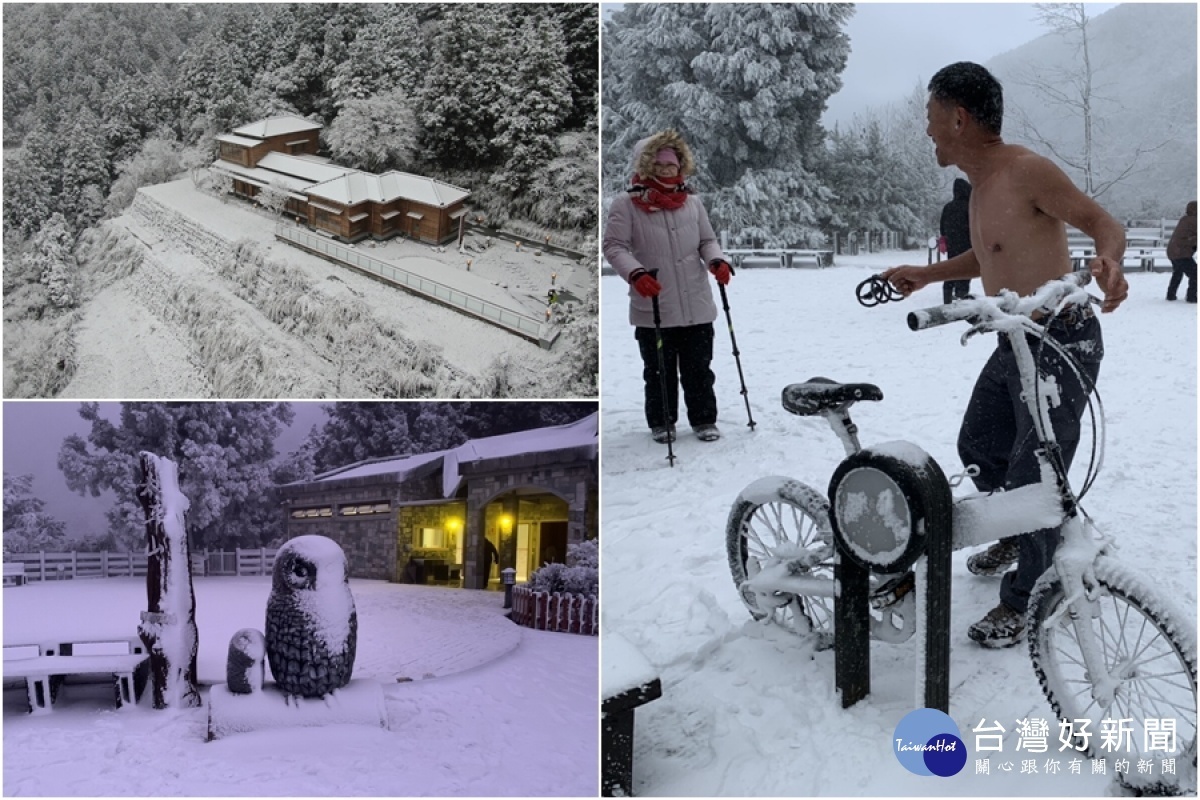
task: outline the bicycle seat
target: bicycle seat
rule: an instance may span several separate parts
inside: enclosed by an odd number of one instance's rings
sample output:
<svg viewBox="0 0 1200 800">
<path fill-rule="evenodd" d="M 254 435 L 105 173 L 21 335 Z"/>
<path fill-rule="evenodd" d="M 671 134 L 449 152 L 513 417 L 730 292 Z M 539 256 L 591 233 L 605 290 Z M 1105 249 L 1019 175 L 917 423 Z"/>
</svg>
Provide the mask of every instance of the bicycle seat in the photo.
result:
<svg viewBox="0 0 1200 800">
<path fill-rule="evenodd" d="M 875 385 L 864 383 L 842 384 L 823 377 L 814 377 L 805 382 L 788 385 L 782 392 L 782 404 L 784 409 L 793 414 L 804 416 L 816 415 L 828 410 L 846 406 L 859 401 L 878 401 L 883 399 L 882 391 Z"/>
</svg>

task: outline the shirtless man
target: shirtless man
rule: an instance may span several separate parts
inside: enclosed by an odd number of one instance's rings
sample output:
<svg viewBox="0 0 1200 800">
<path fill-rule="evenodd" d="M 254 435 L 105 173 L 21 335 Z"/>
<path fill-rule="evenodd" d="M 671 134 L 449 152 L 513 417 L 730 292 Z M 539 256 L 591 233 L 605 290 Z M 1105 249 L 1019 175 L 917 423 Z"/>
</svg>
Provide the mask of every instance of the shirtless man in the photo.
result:
<svg viewBox="0 0 1200 800">
<path fill-rule="evenodd" d="M 925 267 L 904 265 L 885 271 L 882 276 L 906 296 L 933 282 L 980 278 L 987 296 L 1007 289 L 1026 296 L 1045 283 L 1072 271 L 1065 227 L 1067 222 L 1094 238 L 1097 255 L 1088 266 L 1104 295 L 1102 312 L 1113 312 L 1127 296 L 1128 286 L 1121 269 L 1125 245 L 1124 227 L 1081 191 L 1050 160 L 1000 139 L 1003 105 L 1001 86 L 986 69 L 968 61 L 945 66 L 930 80 L 926 133 L 933 139 L 938 165 L 959 167 L 974 187 L 969 204 L 971 249 L 947 261 Z M 978 378 L 959 433 L 958 450 L 964 464 L 980 466 L 974 481 L 980 491 L 1011 489 L 1039 480 L 1031 418 L 1019 400 L 1020 382 L 1010 344 L 1002 337 Z M 1017 568 L 1003 576 L 999 605 L 968 629 L 969 637 L 987 647 L 1012 646 L 1024 637 L 1024 614 L 1034 582 L 1050 566 L 1059 535 L 1055 528 L 1004 539 L 968 560 L 968 568 L 976 574 L 997 575 L 1016 561 Z M 1044 352 L 1039 368 L 1059 381 L 1062 402 L 1049 412 L 1067 466 L 1071 463 L 1079 438 L 1081 417 L 1104 354 L 1099 322 L 1089 306 L 1068 308 L 1048 326 L 1048 332 L 1079 361 L 1090 380 L 1082 383 L 1060 357 Z"/>
</svg>

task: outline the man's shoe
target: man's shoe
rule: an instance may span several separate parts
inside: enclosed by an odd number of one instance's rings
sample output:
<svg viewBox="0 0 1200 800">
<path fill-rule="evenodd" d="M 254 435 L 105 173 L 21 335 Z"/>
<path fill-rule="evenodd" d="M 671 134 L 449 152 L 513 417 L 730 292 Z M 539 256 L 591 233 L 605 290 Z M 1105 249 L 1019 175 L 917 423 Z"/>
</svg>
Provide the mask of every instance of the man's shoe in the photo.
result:
<svg viewBox="0 0 1200 800">
<path fill-rule="evenodd" d="M 968 637 L 986 648 L 1002 648 L 1014 646 L 1024 638 L 1025 624 L 1024 615 L 1001 602 L 984 616 L 986 617 L 968 627 Z"/>
<path fill-rule="evenodd" d="M 693 429 L 696 435 L 701 441 L 708 442 L 716 441 L 720 438 L 721 434 L 719 430 L 715 424 L 695 426 Z"/>
<path fill-rule="evenodd" d="M 661 444 L 675 441 L 675 431 L 674 426 L 656 426 L 651 429 L 651 434 L 654 441 Z"/>
<path fill-rule="evenodd" d="M 1019 545 L 1016 537 L 1007 537 L 991 545 L 987 550 L 970 556 L 967 561 L 967 568 L 973 574 L 983 576 L 991 576 L 1000 575 L 1017 562 L 1019 554 Z"/>
<path fill-rule="evenodd" d="M 1176 296 L 1171 295 L 1167 295 L 1166 298 L 1167 301 L 1176 301 Z"/>
<path fill-rule="evenodd" d="M 1186 302 L 1194 304 L 1197 303 L 1197 298 L 1193 296 L 1189 296 L 1188 298 L 1187 296 Z"/>
</svg>

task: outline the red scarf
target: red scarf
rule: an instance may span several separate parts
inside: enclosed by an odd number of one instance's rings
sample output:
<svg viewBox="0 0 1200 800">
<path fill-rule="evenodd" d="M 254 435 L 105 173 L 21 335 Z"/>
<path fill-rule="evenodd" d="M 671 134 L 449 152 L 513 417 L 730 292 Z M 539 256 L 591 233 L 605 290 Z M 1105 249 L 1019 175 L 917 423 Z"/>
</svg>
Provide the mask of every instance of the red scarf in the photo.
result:
<svg viewBox="0 0 1200 800">
<path fill-rule="evenodd" d="M 677 210 L 685 204 L 690 194 L 681 175 L 669 178 L 644 178 L 636 173 L 633 178 L 634 190 L 632 198 L 634 204 L 644 212 L 649 213 L 664 210 Z"/>
</svg>

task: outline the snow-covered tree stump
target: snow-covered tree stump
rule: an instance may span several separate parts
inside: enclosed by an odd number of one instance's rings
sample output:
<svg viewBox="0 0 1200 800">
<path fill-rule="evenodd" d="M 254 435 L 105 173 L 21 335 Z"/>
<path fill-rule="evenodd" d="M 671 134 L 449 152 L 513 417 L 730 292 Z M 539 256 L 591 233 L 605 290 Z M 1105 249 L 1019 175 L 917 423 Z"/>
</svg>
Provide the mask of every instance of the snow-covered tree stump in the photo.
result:
<svg viewBox="0 0 1200 800">
<path fill-rule="evenodd" d="M 148 608 L 143 614 L 138 633 L 149 651 L 155 709 L 194 707 L 202 705 L 197 684 L 198 631 L 195 621 L 195 607 L 190 558 L 184 519 L 189 500 L 179 491 L 177 465 L 171 460 L 144 451 L 139 456 L 143 479 L 136 493 L 145 513 L 148 548 L 147 578 Z"/>
</svg>

